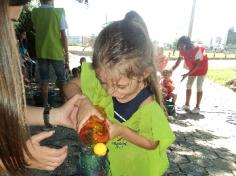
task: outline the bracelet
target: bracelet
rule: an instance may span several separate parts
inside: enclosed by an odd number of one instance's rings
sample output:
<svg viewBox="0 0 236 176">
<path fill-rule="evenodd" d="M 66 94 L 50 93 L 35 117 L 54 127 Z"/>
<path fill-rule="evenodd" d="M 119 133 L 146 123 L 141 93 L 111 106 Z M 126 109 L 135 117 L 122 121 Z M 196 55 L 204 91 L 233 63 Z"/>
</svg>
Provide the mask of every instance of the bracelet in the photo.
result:
<svg viewBox="0 0 236 176">
<path fill-rule="evenodd" d="M 45 128 L 47 130 L 51 129 L 51 128 L 54 126 L 49 123 L 49 115 L 51 108 L 50 106 L 46 106 L 44 109 L 43 116 Z"/>
</svg>

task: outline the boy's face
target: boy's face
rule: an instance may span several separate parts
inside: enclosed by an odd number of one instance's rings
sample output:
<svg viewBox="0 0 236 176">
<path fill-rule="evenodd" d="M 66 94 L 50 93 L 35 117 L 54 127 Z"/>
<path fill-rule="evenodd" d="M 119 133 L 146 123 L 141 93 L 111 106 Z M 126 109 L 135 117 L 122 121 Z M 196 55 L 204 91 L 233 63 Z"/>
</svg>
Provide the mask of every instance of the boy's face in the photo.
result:
<svg viewBox="0 0 236 176">
<path fill-rule="evenodd" d="M 168 71 L 164 70 L 162 73 L 162 77 L 166 79 L 169 79 L 171 77 L 171 73 Z"/>
<path fill-rule="evenodd" d="M 128 102 L 134 98 L 140 91 L 143 87 L 143 81 L 139 81 L 139 79 L 135 77 L 131 79 L 123 75 L 119 74 L 114 74 L 114 71 L 112 74 L 112 70 L 104 69 L 97 71 L 97 77 L 100 81 L 103 87 L 109 95 L 116 98 L 120 103 L 124 103 Z"/>
<path fill-rule="evenodd" d="M 180 44 L 179 46 L 179 50 L 186 50 L 186 45 L 184 44 Z"/>
</svg>

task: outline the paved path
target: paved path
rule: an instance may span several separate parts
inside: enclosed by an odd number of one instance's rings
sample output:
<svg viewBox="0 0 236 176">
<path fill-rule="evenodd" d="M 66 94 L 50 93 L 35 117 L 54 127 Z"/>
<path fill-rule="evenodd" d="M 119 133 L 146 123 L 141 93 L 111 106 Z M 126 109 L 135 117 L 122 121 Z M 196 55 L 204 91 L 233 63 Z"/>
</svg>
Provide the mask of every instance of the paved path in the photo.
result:
<svg viewBox="0 0 236 176">
<path fill-rule="evenodd" d="M 172 176 L 204 176 L 208 175 L 217 176 L 236 176 L 236 102 L 236 92 L 232 92 L 230 89 L 217 85 L 207 79 L 204 83 L 204 93 L 201 107 L 201 111 L 199 115 L 195 115 L 178 110 L 178 115 L 171 124 L 171 126 L 176 135 L 177 139 L 170 149 L 168 153 L 170 161 L 170 166 L 167 175 Z M 77 134 L 72 130 L 66 128 L 58 127 L 54 129 L 56 132 L 53 137 L 46 140 L 42 143 L 54 147 L 61 147 L 65 145 L 69 145 L 69 153 L 67 158 L 64 163 L 53 172 L 42 171 L 36 170 L 32 170 L 32 175 L 37 176 L 74 176 L 78 175 L 77 163 L 79 159 L 78 152 Z M 185 99 L 185 83 L 187 82 L 180 83 L 181 78 L 180 75 L 186 72 L 183 69 L 179 68 L 174 73 L 174 79 L 176 87 L 176 92 L 178 93 L 177 106 L 182 106 Z M 195 89 L 193 89 L 193 94 L 191 108 L 194 108 L 195 98 Z M 36 129 L 32 130 L 35 133 L 43 129 L 36 127 Z M 74 60 L 74 64 L 78 64 L 78 60 Z M 236 64 L 232 62 L 232 66 L 235 66 Z M 169 64 L 173 66 L 173 62 Z"/>
<path fill-rule="evenodd" d="M 207 175 L 218 176 L 236 176 L 236 101 L 236 93 L 227 88 L 218 85 L 209 80 L 206 79 L 204 83 L 204 93 L 201 106 L 201 111 L 199 115 L 195 115 L 190 113 L 186 113 L 180 110 L 177 110 L 177 116 L 171 124 L 172 128 L 176 135 L 177 139 L 174 144 L 170 148 L 169 155 L 170 163 L 170 167 L 167 175 L 173 175 L 180 176 L 184 175 L 191 176 L 203 176 Z M 183 69 L 179 69 L 174 72 L 174 78 L 178 95 L 177 106 L 183 106 L 185 99 L 185 86 L 186 82 L 181 83 L 179 82 L 181 73 L 185 73 Z M 191 108 L 193 108 L 196 99 L 195 96 L 195 89 L 192 90 Z"/>
</svg>

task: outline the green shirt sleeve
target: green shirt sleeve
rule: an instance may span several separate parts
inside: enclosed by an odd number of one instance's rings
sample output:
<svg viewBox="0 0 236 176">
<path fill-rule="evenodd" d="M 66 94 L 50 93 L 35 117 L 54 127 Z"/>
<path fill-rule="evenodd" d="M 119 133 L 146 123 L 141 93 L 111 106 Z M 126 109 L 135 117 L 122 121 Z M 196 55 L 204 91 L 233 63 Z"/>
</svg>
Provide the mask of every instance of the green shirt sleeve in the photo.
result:
<svg viewBox="0 0 236 176">
<path fill-rule="evenodd" d="M 83 63 L 81 69 L 81 89 L 84 95 L 86 95 L 94 105 L 97 105 L 105 109 L 105 111 L 108 117 L 113 117 L 113 107 L 112 98 L 109 96 L 107 94 L 101 85 L 99 81 L 96 77 L 95 71 L 92 69 L 92 65 L 89 63 Z"/>
<path fill-rule="evenodd" d="M 151 176 L 160 176 L 164 174 L 168 167 L 168 160 L 166 150 L 171 144 L 175 140 L 175 136 L 171 129 L 167 119 L 160 106 L 154 101 L 140 108 L 134 113 L 130 119 L 122 124 L 126 126 L 147 138 L 151 140 L 159 140 L 160 142 L 159 146 L 153 150 L 146 150 L 142 148 L 136 146 L 123 139 L 117 138 L 110 140 L 107 145 L 109 150 L 108 156 L 110 163 L 110 167 L 112 175 L 127 175 L 144 176 L 142 175 Z M 110 119 L 115 121 L 114 117 L 114 113 L 112 99 L 110 96 L 108 96 L 98 80 L 94 71 L 89 63 L 83 63 L 81 73 L 81 87 L 82 91 L 91 101 L 94 105 L 98 105 L 104 108 L 107 114 Z"/>
</svg>

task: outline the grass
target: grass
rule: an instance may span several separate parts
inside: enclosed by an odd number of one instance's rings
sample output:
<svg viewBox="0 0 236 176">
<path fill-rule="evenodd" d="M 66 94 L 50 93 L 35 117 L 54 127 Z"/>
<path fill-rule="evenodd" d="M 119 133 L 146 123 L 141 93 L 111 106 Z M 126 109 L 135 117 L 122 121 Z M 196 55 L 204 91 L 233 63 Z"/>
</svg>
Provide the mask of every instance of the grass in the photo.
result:
<svg viewBox="0 0 236 176">
<path fill-rule="evenodd" d="M 236 54 L 234 53 L 230 53 L 216 52 L 217 53 L 211 52 L 207 52 L 208 58 L 211 59 L 236 59 Z M 164 55 L 168 56 L 172 58 L 178 58 L 179 54 L 179 53 L 178 49 L 177 52 L 176 50 L 173 56 L 173 51 L 169 50 L 164 50 Z"/>
<path fill-rule="evenodd" d="M 225 85 L 226 82 L 232 79 L 236 78 L 236 70 L 235 70 L 231 68 L 209 68 L 207 75 L 207 78 L 217 83 L 217 84 L 224 85 Z"/>
</svg>

